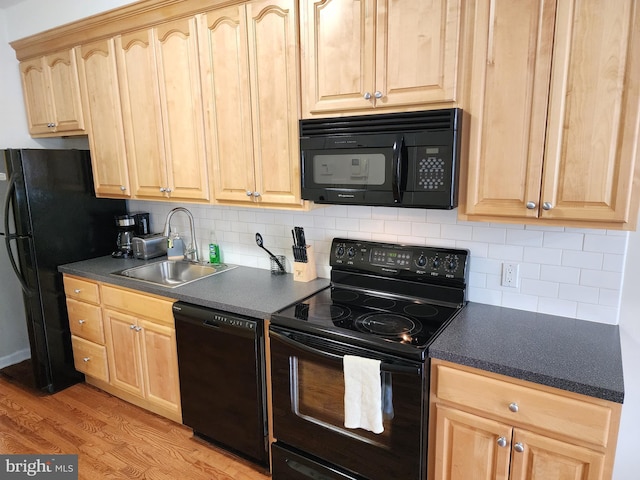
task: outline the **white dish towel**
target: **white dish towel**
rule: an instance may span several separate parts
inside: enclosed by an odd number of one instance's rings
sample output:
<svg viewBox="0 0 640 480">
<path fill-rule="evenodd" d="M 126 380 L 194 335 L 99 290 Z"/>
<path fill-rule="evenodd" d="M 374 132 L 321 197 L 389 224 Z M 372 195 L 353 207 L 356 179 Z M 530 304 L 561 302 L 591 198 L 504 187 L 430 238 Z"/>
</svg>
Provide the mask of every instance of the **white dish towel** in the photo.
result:
<svg viewBox="0 0 640 480">
<path fill-rule="evenodd" d="M 384 432 L 383 426 L 381 392 L 380 361 L 356 356 L 346 355 L 343 358 L 343 367 L 345 387 L 344 405 L 345 409 L 344 427 L 349 428 L 362 428 L 377 434 Z"/>
</svg>

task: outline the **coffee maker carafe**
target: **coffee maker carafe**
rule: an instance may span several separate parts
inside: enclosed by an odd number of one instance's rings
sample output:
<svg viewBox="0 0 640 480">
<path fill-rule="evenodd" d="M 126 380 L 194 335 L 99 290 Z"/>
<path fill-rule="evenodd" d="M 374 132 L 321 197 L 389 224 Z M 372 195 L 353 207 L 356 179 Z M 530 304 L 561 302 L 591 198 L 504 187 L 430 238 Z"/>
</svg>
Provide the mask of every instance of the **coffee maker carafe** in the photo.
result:
<svg viewBox="0 0 640 480">
<path fill-rule="evenodd" d="M 112 257 L 117 258 L 129 258 L 133 257 L 132 244 L 132 239 L 134 235 L 135 223 L 135 217 L 132 215 L 126 214 L 117 216 L 115 218 L 117 229 L 117 238 L 116 240 L 117 250 L 112 253 Z"/>
</svg>

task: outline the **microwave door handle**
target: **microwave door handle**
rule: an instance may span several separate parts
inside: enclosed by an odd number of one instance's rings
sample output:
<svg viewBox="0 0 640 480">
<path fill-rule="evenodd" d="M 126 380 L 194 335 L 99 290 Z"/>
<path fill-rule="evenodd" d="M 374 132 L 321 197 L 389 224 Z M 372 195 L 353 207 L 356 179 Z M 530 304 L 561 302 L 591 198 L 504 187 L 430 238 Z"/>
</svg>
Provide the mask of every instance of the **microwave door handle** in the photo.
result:
<svg viewBox="0 0 640 480">
<path fill-rule="evenodd" d="M 309 346 L 303 343 L 291 339 L 285 335 L 270 330 L 269 335 L 284 343 L 312 354 L 338 361 L 342 361 L 343 356 L 323 351 Z M 421 375 L 421 368 L 415 367 L 396 365 L 384 363 L 381 362 L 380 366 L 380 370 L 384 372 L 396 373 L 413 374 Z"/>
<path fill-rule="evenodd" d="M 392 168 L 393 172 L 392 185 L 392 190 L 394 203 L 401 203 L 402 199 L 401 185 L 402 173 L 402 166 L 403 160 L 402 155 L 404 139 L 405 138 L 401 137 L 394 142 L 393 149 L 393 155 Z"/>
</svg>

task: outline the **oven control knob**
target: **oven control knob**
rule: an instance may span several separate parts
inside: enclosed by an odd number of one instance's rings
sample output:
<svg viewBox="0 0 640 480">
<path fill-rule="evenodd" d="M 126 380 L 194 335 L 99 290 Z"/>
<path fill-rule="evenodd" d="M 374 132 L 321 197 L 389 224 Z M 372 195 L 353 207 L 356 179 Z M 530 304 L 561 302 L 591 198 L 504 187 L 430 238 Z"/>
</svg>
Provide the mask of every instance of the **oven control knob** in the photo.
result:
<svg viewBox="0 0 640 480">
<path fill-rule="evenodd" d="M 348 257 L 354 257 L 355 255 L 355 249 L 354 247 L 350 247 L 347 249 L 347 253 Z"/>
<path fill-rule="evenodd" d="M 445 269 L 451 272 L 455 271 L 458 267 L 458 261 L 457 257 L 447 257 L 445 261 Z"/>
<path fill-rule="evenodd" d="M 416 262 L 416 263 L 419 267 L 423 267 L 425 266 L 427 262 L 427 259 L 422 253 L 418 258 Z"/>
<path fill-rule="evenodd" d="M 335 253 L 337 255 L 335 256 L 339 258 L 344 256 L 345 250 L 344 245 L 338 245 Z"/>
<path fill-rule="evenodd" d="M 433 269 L 438 269 L 440 266 L 441 262 L 439 258 L 437 257 L 435 257 L 432 261 L 432 265 Z"/>
</svg>

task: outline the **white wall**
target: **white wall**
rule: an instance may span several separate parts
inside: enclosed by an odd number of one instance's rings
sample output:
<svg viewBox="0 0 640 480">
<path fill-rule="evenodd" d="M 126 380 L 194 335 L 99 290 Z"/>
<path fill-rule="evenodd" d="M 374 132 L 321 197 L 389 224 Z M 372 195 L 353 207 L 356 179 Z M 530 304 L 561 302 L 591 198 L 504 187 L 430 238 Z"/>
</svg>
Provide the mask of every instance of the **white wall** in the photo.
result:
<svg viewBox="0 0 640 480">
<path fill-rule="evenodd" d="M 330 239 L 342 235 L 350 237 L 469 248 L 472 252 L 470 298 L 475 301 L 617 324 L 619 311 L 624 364 L 626 396 L 614 479 L 619 480 L 635 479 L 640 468 L 635 436 L 640 427 L 640 375 L 635 371 L 640 362 L 640 296 L 636 293 L 640 278 L 640 233 L 629 234 L 612 231 L 541 228 L 456 221 L 456 212 L 334 206 L 303 213 L 283 211 L 185 205 L 194 213 L 202 253 L 209 240 L 211 230 L 216 231 L 225 261 L 264 268 L 269 266 L 266 256 L 255 244 L 253 235 L 257 230 L 263 234 L 267 246 L 275 253 L 287 254 L 291 266 L 290 229 L 295 225 L 304 226 L 309 240 L 317 248 L 320 275 L 328 276 L 327 255 Z M 0 104 L 0 147 L 49 147 L 48 141 L 31 140 L 26 131 L 17 64 L 13 51 L 7 44 L 7 40 L 15 40 L 90 15 L 128 3 L 121 0 L 94 0 L 90 2 L 33 0 L 26 0 L 0 12 Z M 161 231 L 167 211 L 174 205 L 157 202 L 130 201 L 130 211 L 151 211 L 153 231 Z M 521 264 L 521 284 L 516 290 L 499 286 L 500 265 L 504 260 Z M 185 219 L 178 215 L 173 218 L 187 234 Z M 0 315 L 0 335 L 4 335 L 6 326 Z M 2 24 L 4 14 L 9 21 Z"/>
</svg>

